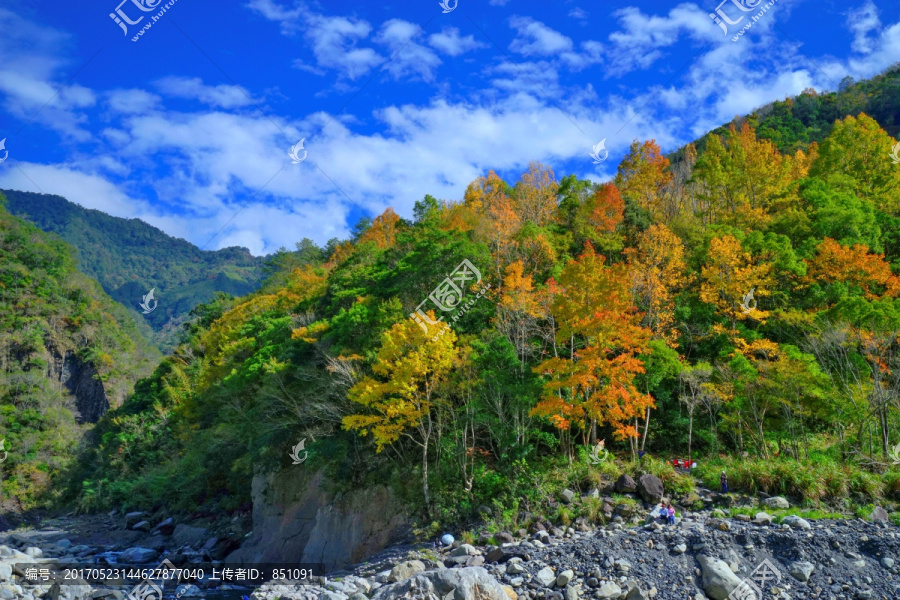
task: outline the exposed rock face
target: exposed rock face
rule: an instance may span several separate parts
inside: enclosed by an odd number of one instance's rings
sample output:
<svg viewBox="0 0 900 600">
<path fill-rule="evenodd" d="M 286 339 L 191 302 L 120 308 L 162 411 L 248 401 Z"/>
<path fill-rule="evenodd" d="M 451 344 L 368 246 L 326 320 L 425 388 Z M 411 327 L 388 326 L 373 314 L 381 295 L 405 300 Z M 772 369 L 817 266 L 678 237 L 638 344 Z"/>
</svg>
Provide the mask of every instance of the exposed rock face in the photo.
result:
<svg viewBox="0 0 900 600">
<path fill-rule="evenodd" d="M 325 572 L 359 562 L 378 551 L 401 540 L 408 533 L 408 523 L 404 514 L 404 504 L 386 487 L 382 486 L 335 493 L 333 485 L 322 472 L 305 471 L 300 465 L 271 474 L 255 476 L 252 483 L 253 517 L 253 534 L 242 547 L 228 556 L 225 562 L 262 563 L 306 563 L 321 564 Z"/>
<path fill-rule="evenodd" d="M 66 352 L 60 371 L 60 380 L 75 398 L 77 411 L 76 420 L 80 423 L 95 423 L 110 409 L 110 403 L 102 382 L 97 375 L 97 371 L 92 364 L 83 362 L 73 352 Z"/>
</svg>

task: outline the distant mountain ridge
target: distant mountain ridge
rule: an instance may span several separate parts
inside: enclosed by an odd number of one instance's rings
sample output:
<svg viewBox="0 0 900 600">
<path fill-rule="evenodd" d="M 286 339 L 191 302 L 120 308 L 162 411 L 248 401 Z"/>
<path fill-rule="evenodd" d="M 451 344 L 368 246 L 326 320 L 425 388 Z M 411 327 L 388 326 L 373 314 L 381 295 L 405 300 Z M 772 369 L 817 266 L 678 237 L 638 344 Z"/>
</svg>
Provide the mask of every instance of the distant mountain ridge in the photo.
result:
<svg viewBox="0 0 900 600">
<path fill-rule="evenodd" d="M 76 249 L 80 270 L 98 281 L 107 293 L 131 311 L 143 333 L 158 347 L 164 351 L 174 346 L 181 325 L 195 306 L 212 300 L 217 291 L 239 296 L 247 294 L 259 288 L 264 275 L 262 270 L 264 258 L 252 256 L 247 248 L 231 247 L 215 251 L 205 251 L 182 239 L 172 237 L 157 228 L 138 219 L 127 219 L 111 216 L 98 210 L 84 208 L 59 196 L 2 189 L 8 200 L 8 211 L 32 222 L 44 231 L 55 233 Z M 152 288 L 158 305 L 149 314 L 143 314 L 140 305 L 143 298 Z"/>
</svg>

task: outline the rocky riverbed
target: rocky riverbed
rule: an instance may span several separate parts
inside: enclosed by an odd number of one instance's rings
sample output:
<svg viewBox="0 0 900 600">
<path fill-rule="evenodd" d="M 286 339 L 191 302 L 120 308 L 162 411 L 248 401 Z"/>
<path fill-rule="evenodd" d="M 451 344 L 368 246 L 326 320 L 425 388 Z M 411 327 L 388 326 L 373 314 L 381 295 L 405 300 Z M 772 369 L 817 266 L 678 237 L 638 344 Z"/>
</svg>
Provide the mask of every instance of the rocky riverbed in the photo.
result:
<svg viewBox="0 0 900 600">
<path fill-rule="evenodd" d="M 271 582 L 254 589 L 206 582 L 177 588 L 178 597 L 249 597 L 258 600 L 388 600 L 394 598 L 419 598 L 423 600 L 547 600 L 750 599 L 900 599 L 900 529 L 887 522 L 887 513 L 877 508 L 868 519 L 810 520 L 791 515 L 777 521 L 768 513 L 791 506 L 786 499 L 714 494 L 701 489 L 692 505 L 705 507 L 697 512 L 682 508 L 674 526 L 646 518 L 652 503 L 639 503 L 648 490 L 637 489 L 614 498 L 601 498 L 596 490 L 589 493 L 599 500 L 608 522 L 597 527 L 579 519 L 565 527 L 520 515 L 529 528 L 506 532 L 484 533 L 470 545 L 456 541 L 448 546 L 419 545 L 390 548 L 349 569 L 301 581 Z M 129 514 L 125 520 L 113 514 L 101 522 L 55 521 L 55 526 L 0 534 L 0 600 L 124 598 L 131 585 L 52 585 L 22 582 L 19 564 L 43 561 L 76 562 L 124 561 L 154 566 L 163 557 L 180 566 L 217 558 L 222 548 L 209 530 L 168 520 L 153 524 L 138 521 L 143 515 Z M 580 502 L 576 494 L 563 494 L 564 502 Z"/>
</svg>

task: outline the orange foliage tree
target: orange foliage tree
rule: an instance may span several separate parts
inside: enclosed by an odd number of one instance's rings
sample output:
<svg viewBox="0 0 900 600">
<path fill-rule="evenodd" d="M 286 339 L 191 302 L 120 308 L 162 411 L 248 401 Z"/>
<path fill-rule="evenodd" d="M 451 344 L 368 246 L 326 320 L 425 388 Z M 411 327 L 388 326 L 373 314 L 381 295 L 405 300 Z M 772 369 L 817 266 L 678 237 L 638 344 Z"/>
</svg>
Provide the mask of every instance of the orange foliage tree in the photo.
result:
<svg viewBox="0 0 900 600">
<path fill-rule="evenodd" d="M 816 256 L 810 261 L 807 277 L 809 282 L 827 283 L 840 282 L 855 286 L 862 290 L 867 299 L 900 296 L 900 278 L 892 274 L 890 267 L 881 254 L 870 254 L 867 245 L 857 244 L 852 247 L 842 246 L 833 239 L 825 238 L 818 247 Z"/>
<path fill-rule="evenodd" d="M 652 396 L 639 392 L 634 382 L 636 376 L 644 371 L 643 363 L 637 356 L 646 348 L 651 332 L 640 325 L 641 317 L 632 304 L 625 266 L 606 266 L 604 257 L 596 254 L 588 243 L 582 255 L 568 263 L 560 275 L 551 310 L 559 325 L 557 336 L 560 345 L 569 344 L 570 357 L 557 356 L 541 363 L 533 369 L 547 378 L 541 400 L 532 410 L 532 414 L 547 417 L 560 431 L 569 432 L 572 426 L 581 431 L 583 444 L 592 438 L 598 425 L 609 425 L 618 439 L 638 436 L 636 429 L 629 423 L 653 406 Z"/>
</svg>

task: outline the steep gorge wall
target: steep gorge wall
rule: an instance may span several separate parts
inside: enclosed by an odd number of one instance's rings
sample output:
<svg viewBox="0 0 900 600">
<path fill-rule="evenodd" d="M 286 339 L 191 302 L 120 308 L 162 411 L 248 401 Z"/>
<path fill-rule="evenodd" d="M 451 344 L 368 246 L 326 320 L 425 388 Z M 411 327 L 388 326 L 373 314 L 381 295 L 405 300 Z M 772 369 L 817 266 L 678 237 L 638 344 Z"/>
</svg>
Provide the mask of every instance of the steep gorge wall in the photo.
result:
<svg viewBox="0 0 900 600">
<path fill-rule="evenodd" d="M 80 360 L 73 352 L 67 352 L 61 363 L 60 374 L 60 380 L 75 398 L 75 406 L 77 410 L 76 418 L 79 423 L 95 423 L 110 409 L 110 403 L 107 394 L 94 366 Z"/>
<path fill-rule="evenodd" d="M 253 533 L 240 549 L 228 556 L 226 562 L 261 563 L 321 563 L 326 571 L 344 568 L 350 564 L 361 561 L 388 546 L 399 542 L 408 535 L 409 525 L 402 502 L 384 485 L 343 492 L 333 491 L 333 484 L 322 471 L 308 472 L 298 465 L 272 474 L 254 476 L 252 484 L 253 514 Z"/>
</svg>

